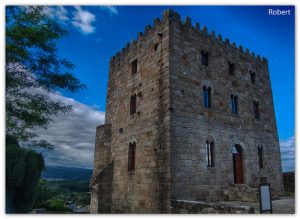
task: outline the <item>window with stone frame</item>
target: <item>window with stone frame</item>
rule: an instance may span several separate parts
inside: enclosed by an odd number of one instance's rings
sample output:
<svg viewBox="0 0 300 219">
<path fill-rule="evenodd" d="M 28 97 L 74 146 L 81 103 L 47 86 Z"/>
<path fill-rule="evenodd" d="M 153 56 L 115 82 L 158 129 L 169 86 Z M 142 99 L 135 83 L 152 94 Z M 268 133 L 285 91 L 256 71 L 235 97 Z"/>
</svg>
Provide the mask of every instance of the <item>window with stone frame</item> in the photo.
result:
<svg viewBox="0 0 300 219">
<path fill-rule="evenodd" d="M 136 74 L 137 73 L 138 63 L 137 59 L 135 59 L 131 64 L 131 71 L 132 75 Z"/>
<path fill-rule="evenodd" d="M 254 84 L 255 84 L 256 79 L 256 75 L 255 72 L 251 71 L 250 70 L 251 83 Z"/>
<path fill-rule="evenodd" d="M 230 75 L 234 75 L 235 73 L 235 64 L 229 61 L 228 64 L 228 71 Z"/>
<path fill-rule="evenodd" d="M 263 168 L 263 147 L 262 146 L 258 146 L 258 155 L 259 167 L 260 169 Z"/>
<path fill-rule="evenodd" d="M 255 119 L 259 120 L 258 119 L 260 118 L 259 111 L 259 102 L 257 101 L 253 101 L 254 115 Z"/>
<path fill-rule="evenodd" d="M 233 95 L 232 93 L 231 98 L 231 103 L 232 113 L 234 114 L 238 114 L 238 96 L 237 95 Z"/>
<path fill-rule="evenodd" d="M 211 108 L 211 88 L 206 86 L 203 86 L 203 103 L 205 108 Z"/>
<path fill-rule="evenodd" d="M 135 157 L 136 151 L 136 144 L 135 142 L 131 143 L 130 141 L 129 145 L 128 154 L 128 171 L 132 171 L 135 170 L 135 159 L 136 155 Z"/>
<path fill-rule="evenodd" d="M 208 66 L 208 63 L 209 53 L 204 51 L 201 51 L 201 61 L 202 65 Z"/>
<path fill-rule="evenodd" d="M 130 101 L 130 115 L 137 113 L 136 112 L 136 101 L 137 97 L 136 99 L 136 94 L 135 94 L 131 96 Z"/>
<path fill-rule="evenodd" d="M 214 142 L 210 141 L 212 142 L 206 141 L 206 145 L 207 157 L 207 167 L 214 167 Z"/>
</svg>

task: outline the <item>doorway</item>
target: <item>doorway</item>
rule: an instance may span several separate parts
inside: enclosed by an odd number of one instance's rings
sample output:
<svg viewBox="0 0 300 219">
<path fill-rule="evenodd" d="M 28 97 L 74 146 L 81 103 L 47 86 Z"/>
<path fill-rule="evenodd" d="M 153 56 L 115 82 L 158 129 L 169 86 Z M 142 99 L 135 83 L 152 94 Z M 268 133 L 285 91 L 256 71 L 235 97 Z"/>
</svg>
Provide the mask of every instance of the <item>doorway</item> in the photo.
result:
<svg viewBox="0 0 300 219">
<path fill-rule="evenodd" d="M 239 145 L 235 145 L 232 150 L 233 160 L 234 179 L 234 183 L 237 184 L 244 184 L 243 164 L 243 151 L 241 146 Z"/>
</svg>

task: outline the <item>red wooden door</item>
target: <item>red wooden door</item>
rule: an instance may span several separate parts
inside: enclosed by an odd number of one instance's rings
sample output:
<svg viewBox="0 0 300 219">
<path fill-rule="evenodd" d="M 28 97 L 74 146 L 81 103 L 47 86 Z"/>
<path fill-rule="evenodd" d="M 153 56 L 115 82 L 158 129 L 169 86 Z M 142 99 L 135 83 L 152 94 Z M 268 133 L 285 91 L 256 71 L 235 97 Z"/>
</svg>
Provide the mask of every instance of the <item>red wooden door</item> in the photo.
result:
<svg viewBox="0 0 300 219">
<path fill-rule="evenodd" d="M 236 153 L 238 154 L 234 154 L 234 161 L 235 181 L 236 184 L 243 184 L 244 182 L 243 169 L 242 154 L 240 153 Z"/>
</svg>

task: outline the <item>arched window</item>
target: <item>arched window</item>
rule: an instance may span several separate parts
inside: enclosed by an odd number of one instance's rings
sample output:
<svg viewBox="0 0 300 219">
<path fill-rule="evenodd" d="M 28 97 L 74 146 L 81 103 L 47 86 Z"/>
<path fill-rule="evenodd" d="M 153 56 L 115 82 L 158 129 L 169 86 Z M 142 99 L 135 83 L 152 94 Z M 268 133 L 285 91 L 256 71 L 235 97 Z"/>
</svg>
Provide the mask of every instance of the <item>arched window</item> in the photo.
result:
<svg viewBox="0 0 300 219">
<path fill-rule="evenodd" d="M 259 163 L 259 167 L 260 169 L 263 168 L 263 147 L 262 146 L 258 146 L 258 153 Z"/>
<path fill-rule="evenodd" d="M 207 158 L 207 167 L 214 167 L 214 142 L 212 141 L 206 141 Z"/>
<path fill-rule="evenodd" d="M 207 108 L 211 108 L 211 88 L 209 87 L 203 86 L 203 103 L 206 109 Z"/>
<path fill-rule="evenodd" d="M 259 102 L 257 101 L 253 101 L 254 113 L 255 119 L 259 119 Z"/>
<path fill-rule="evenodd" d="M 254 84 L 255 84 L 255 81 L 256 77 L 255 72 L 250 71 L 251 83 Z"/>
<path fill-rule="evenodd" d="M 228 64 L 228 70 L 230 75 L 234 75 L 235 71 L 235 64 L 229 61 Z"/>
<path fill-rule="evenodd" d="M 135 157 L 136 149 L 136 145 L 135 140 L 132 144 L 130 141 L 129 145 L 128 156 L 128 171 L 131 171 L 135 169 Z"/>
<path fill-rule="evenodd" d="M 136 114 L 136 94 L 135 94 L 131 96 L 130 101 L 130 115 L 134 114 L 135 112 Z"/>
<path fill-rule="evenodd" d="M 209 53 L 207 52 L 201 51 L 201 59 L 202 65 L 208 66 L 208 61 Z"/>
<path fill-rule="evenodd" d="M 231 101 L 232 113 L 234 114 L 238 114 L 238 96 L 236 95 L 231 95 Z"/>
</svg>

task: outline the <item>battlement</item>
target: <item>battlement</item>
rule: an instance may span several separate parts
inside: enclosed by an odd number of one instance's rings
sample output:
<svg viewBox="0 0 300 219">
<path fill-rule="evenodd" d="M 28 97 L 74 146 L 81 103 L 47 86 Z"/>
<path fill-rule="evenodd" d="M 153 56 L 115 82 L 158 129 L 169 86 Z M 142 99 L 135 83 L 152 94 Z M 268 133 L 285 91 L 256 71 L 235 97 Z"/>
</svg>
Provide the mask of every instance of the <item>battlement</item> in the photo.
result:
<svg viewBox="0 0 300 219">
<path fill-rule="evenodd" d="M 118 64 L 123 61 L 124 61 L 125 55 L 129 53 L 129 51 L 133 49 L 147 37 L 155 30 L 156 30 L 159 28 L 161 28 L 161 24 L 165 22 L 169 19 L 167 12 L 166 10 L 163 14 L 163 16 L 162 20 L 159 18 L 155 18 L 153 21 L 153 26 L 149 25 L 146 25 L 144 29 L 144 32 L 138 32 L 137 37 L 136 39 L 131 39 L 131 41 L 125 44 L 125 45 L 121 50 L 116 53 L 116 55 L 111 57 L 110 61 L 110 65 L 113 66 Z"/>
<path fill-rule="evenodd" d="M 228 38 L 223 39 L 222 34 L 216 34 L 215 30 L 211 30 L 209 34 L 207 26 L 200 26 L 200 22 L 195 22 L 195 26 L 192 25 L 192 20 L 189 16 L 185 17 L 185 20 L 182 20 L 180 14 L 171 9 L 166 9 L 162 14 L 162 19 L 156 17 L 153 21 L 153 26 L 149 25 L 145 26 L 144 32 L 139 32 L 136 39 L 132 39 L 130 42 L 126 43 L 122 49 L 116 53 L 116 55 L 111 57 L 110 62 L 110 66 L 112 67 L 124 61 L 125 56 L 132 49 L 136 48 L 137 44 L 141 43 L 144 39 L 156 30 L 160 28 L 162 24 L 169 21 L 173 22 L 177 22 L 184 26 L 184 27 L 191 28 L 195 33 L 199 33 L 215 41 L 220 44 L 229 48 L 235 49 L 236 51 L 249 57 L 254 61 L 259 62 L 263 64 L 267 64 L 268 60 L 264 57 L 262 57 L 254 52 L 251 52 L 248 48 L 244 49 L 242 45 L 237 46 L 235 42 L 231 42 Z"/>
</svg>

